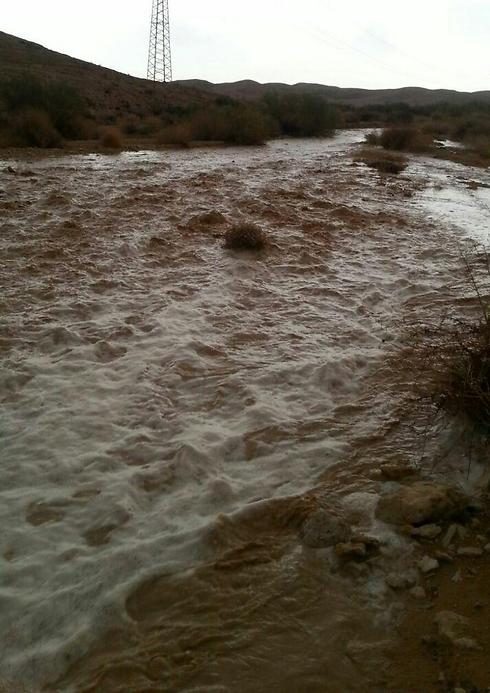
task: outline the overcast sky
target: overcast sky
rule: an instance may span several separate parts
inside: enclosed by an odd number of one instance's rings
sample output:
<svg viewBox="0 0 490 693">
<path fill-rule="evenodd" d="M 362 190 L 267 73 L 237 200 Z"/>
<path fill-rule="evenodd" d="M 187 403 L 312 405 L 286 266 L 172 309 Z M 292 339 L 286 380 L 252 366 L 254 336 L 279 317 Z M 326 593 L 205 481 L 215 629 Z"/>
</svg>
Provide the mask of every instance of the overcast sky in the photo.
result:
<svg viewBox="0 0 490 693">
<path fill-rule="evenodd" d="M 246 0 L 170 0 L 174 79 L 199 78 L 217 82 L 250 78 L 258 81 L 313 82 L 348 87 L 381 88 L 418 85 L 433 88 L 450 88 L 468 91 L 490 89 L 490 0 L 305 0 Z M 61 52 L 137 76 L 145 76 L 152 0 L 24 0 L 20 3 L 1 0 L 0 29 Z"/>
</svg>

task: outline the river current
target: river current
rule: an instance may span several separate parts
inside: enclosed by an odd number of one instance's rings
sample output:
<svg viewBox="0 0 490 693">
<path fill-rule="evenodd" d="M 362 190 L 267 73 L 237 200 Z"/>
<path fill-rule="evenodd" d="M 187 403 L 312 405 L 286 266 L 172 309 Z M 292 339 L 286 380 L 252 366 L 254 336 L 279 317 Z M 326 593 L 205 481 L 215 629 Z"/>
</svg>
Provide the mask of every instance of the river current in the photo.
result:
<svg viewBox="0 0 490 693">
<path fill-rule="evenodd" d="M 490 172 L 416 157 L 401 176 L 384 178 L 354 160 L 364 132 L 341 132 L 331 140 L 280 140 L 261 148 L 122 153 L 118 155 L 38 156 L 0 162 L 0 632 L 1 646 L 0 679 L 9 690 L 45 691 L 364 691 L 377 684 L 372 672 L 362 672 L 348 651 L 354 638 L 389 638 L 396 608 L 375 568 L 355 579 L 328 569 L 325 555 L 302 548 L 295 531 L 314 493 L 324 503 L 341 504 L 359 526 L 384 536 L 388 530 L 372 523 L 378 490 L 371 472 L 382 461 L 421 461 L 421 422 L 404 428 L 399 416 L 400 382 L 410 383 L 410 368 L 395 358 L 404 340 L 403 322 L 443 312 L 465 293 L 460 270 L 460 248 L 472 240 L 488 241 L 490 190 L 468 182 L 490 183 Z M 272 243 L 264 255 L 242 254 L 223 249 L 224 231 L 238 221 L 260 224 Z M 391 537 L 393 553 L 402 550 Z"/>
</svg>

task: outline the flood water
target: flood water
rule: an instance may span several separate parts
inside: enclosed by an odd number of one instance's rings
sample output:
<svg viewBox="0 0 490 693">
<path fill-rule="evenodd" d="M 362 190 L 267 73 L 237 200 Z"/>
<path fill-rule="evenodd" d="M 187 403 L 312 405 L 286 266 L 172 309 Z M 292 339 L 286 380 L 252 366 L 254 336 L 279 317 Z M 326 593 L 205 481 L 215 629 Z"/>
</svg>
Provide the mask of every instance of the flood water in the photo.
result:
<svg viewBox="0 0 490 693">
<path fill-rule="evenodd" d="M 358 527 L 389 538 L 389 552 L 402 560 L 404 548 L 372 519 L 379 488 L 369 472 L 385 460 L 421 460 L 420 421 L 406 428 L 399 418 L 400 382 L 410 383 L 410 367 L 395 358 L 404 338 L 403 322 L 442 312 L 464 293 L 459 250 L 473 238 L 486 243 L 490 224 L 490 189 L 467 185 L 470 180 L 490 184 L 490 172 L 427 159 L 413 159 L 404 175 L 386 178 L 352 160 L 363 132 L 346 132 L 331 140 L 279 141 L 254 149 L 213 149 L 34 158 L 0 162 L 0 636 L 2 652 L 0 674 L 8 690 L 45 691 L 352 691 L 381 690 L 377 675 L 352 655 L 352 642 L 391 639 L 398 603 L 386 593 L 381 566 L 374 563 L 357 576 L 336 571 L 325 552 L 305 549 L 297 538 L 297 527 L 313 505 L 341 505 Z M 222 248 L 225 230 L 239 221 L 255 222 L 267 233 L 272 245 L 264 255 L 240 254 Z"/>
</svg>

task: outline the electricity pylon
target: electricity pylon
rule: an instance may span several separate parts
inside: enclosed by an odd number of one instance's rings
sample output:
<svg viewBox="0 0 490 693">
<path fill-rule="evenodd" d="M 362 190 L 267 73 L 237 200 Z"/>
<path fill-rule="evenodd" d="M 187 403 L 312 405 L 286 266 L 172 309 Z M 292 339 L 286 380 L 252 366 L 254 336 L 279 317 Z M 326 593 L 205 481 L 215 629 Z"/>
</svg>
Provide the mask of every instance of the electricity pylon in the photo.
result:
<svg viewBox="0 0 490 693">
<path fill-rule="evenodd" d="M 168 82 L 172 81 L 172 72 L 169 15 L 168 0 L 153 0 L 151 23 L 148 60 L 147 79 L 162 82 Z"/>
</svg>

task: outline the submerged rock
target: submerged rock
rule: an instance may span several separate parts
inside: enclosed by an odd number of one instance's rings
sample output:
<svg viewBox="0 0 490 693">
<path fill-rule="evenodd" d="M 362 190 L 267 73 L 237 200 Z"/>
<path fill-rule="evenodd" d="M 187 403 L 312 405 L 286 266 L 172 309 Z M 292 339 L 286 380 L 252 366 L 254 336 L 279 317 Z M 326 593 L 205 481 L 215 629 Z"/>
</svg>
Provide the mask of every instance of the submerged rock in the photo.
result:
<svg viewBox="0 0 490 693">
<path fill-rule="evenodd" d="M 324 548 L 334 546 L 340 543 L 348 541 L 351 534 L 351 530 L 349 525 L 336 515 L 323 509 L 318 509 L 309 515 L 304 522 L 300 530 L 300 534 L 303 544 L 311 548 Z"/>
<path fill-rule="evenodd" d="M 435 559 L 428 557 L 430 556 L 425 556 L 422 560 L 418 562 L 418 566 L 422 573 L 426 574 L 435 570 L 439 569 L 439 562 Z"/>
<path fill-rule="evenodd" d="M 385 580 L 389 587 L 395 590 L 401 590 L 411 588 L 416 584 L 417 580 L 415 575 L 411 572 L 407 573 L 391 573 L 386 576 Z"/>
<path fill-rule="evenodd" d="M 460 547 L 457 551 L 458 556 L 467 557 L 481 557 L 483 554 L 483 550 L 479 548 L 473 547 Z"/>
<path fill-rule="evenodd" d="M 478 649 L 478 643 L 470 636 L 471 624 L 468 619 L 456 613 L 449 611 L 441 611 L 436 616 L 434 621 L 438 629 L 439 638 L 440 637 L 459 649 L 472 650 Z"/>
<path fill-rule="evenodd" d="M 367 549 L 365 544 L 360 542 L 350 542 L 346 543 L 340 543 L 336 545 L 335 550 L 336 555 L 340 558 L 345 559 L 363 559 L 367 557 Z"/>
<path fill-rule="evenodd" d="M 380 498 L 376 511 L 376 517 L 386 523 L 400 525 L 419 525 L 449 519 L 461 513 L 468 505 L 468 497 L 456 488 L 433 482 L 418 482 L 412 485 L 387 494 Z"/>
<path fill-rule="evenodd" d="M 442 533 L 442 528 L 434 524 L 430 524 L 419 527 L 412 528 L 411 532 L 411 536 L 418 538 L 427 539 L 434 539 Z"/>
</svg>

